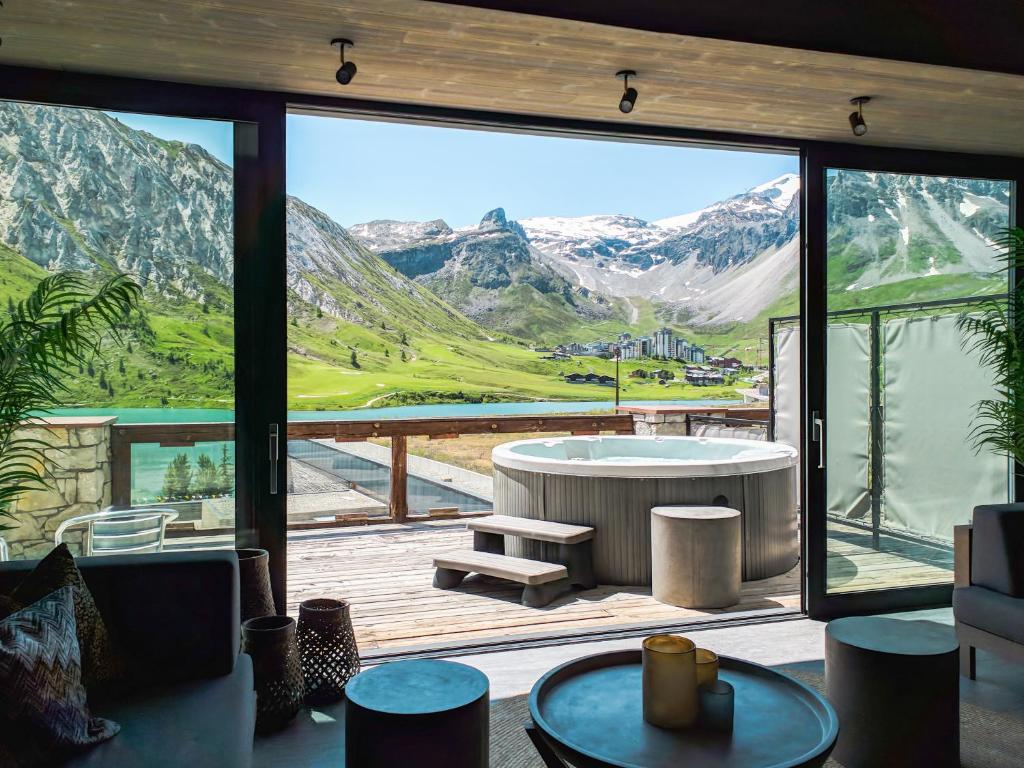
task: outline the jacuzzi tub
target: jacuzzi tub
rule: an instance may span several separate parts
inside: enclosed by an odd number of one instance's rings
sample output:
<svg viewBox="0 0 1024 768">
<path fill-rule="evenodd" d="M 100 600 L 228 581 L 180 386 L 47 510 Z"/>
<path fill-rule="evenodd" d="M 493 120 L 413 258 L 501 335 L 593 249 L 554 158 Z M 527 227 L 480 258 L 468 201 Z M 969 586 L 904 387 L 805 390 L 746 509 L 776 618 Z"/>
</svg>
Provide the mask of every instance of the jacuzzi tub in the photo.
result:
<svg viewBox="0 0 1024 768">
<path fill-rule="evenodd" d="M 648 585 L 651 579 L 650 510 L 653 506 L 676 504 L 722 505 L 740 510 L 743 533 L 743 580 L 754 580 L 785 573 L 797 564 L 798 549 L 795 472 L 798 460 L 796 449 L 779 443 L 725 438 L 629 436 L 597 436 L 532 439 L 501 444 L 493 449 L 495 513 L 594 526 L 594 560 L 597 579 L 602 584 Z M 541 559 L 557 557 L 552 545 L 512 538 L 507 546 L 508 554 Z"/>
</svg>

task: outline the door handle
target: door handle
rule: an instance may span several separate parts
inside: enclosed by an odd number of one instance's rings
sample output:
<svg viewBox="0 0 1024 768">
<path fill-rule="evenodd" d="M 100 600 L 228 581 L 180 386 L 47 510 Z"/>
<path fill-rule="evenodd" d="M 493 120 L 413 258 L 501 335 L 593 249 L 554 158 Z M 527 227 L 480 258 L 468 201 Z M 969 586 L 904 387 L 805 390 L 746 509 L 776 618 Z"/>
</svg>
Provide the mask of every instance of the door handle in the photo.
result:
<svg viewBox="0 0 1024 768">
<path fill-rule="evenodd" d="M 825 469 L 824 427 L 824 423 L 819 411 L 814 411 L 812 414 L 812 441 L 818 443 L 818 447 L 819 459 L 817 469 Z"/>
<path fill-rule="evenodd" d="M 278 471 L 279 449 L 279 424 L 272 422 L 269 426 L 269 450 L 270 472 L 270 494 L 275 495 L 278 493 L 278 480 L 277 475 Z"/>
</svg>

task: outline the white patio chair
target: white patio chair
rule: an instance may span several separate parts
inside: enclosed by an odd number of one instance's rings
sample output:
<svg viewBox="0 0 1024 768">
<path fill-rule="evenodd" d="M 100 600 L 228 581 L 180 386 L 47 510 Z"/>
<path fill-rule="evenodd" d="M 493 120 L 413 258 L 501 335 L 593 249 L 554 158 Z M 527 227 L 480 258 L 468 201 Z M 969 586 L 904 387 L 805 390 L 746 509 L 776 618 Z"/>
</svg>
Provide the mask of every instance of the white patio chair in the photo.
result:
<svg viewBox="0 0 1024 768">
<path fill-rule="evenodd" d="M 88 525 L 83 544 L 84 555 L 96 555 L 159 552 L 163 550 L 166 525 L 178 518 L 178 512 L 170 509 L 143 509 L 136 511 L 107 508 L 100 511 L 68 518 L 59 525 L 55 533 L 55 545 L 62 543 L 65 531 L 74 526 Z"/>
</svg>

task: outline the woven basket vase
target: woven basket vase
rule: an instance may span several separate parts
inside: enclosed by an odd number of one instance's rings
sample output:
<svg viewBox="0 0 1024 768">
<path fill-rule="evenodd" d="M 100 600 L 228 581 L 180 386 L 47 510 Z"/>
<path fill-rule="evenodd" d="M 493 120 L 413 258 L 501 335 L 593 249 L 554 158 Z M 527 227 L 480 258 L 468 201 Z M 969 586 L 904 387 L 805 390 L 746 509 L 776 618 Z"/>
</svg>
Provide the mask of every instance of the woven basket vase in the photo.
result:
<svg viewBox="0 0 1024 768">
<path fill-rule="evenodd" d="M 301 602 L 297 629 L 298 645 L 305 685 L 305 697 L 308 704 L 325 704 L 341 699 L 348 681 L 360 671 L 360 659 L 349 612 L 349 604 L 345 601 L 329 599 L 313 599 Z"/>
<path fill-rule="evenodd" d="M 252 657 L 257 698 L 256 730 L 262 733 L 278 730 L 288 724 L 302 707 L 304 690 L 301 668 L 295 640 L 296 620 L 285 616 L 266 616 L 250 619 L 242 625 L 243 650 Z"/>
</svg>

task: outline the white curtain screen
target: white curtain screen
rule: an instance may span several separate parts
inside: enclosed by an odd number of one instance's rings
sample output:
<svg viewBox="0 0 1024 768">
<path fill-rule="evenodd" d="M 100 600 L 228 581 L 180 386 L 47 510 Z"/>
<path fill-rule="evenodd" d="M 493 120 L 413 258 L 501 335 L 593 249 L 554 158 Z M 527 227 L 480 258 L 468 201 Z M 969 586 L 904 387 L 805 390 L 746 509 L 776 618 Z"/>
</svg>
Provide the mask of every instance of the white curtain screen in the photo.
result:
<svg viewBox="0 0 1024 768">
<path fill-rule="evenodd" d="M 774 413 L 774 440 L 794 447 L 800 452 L 801 389 L 800 384 L 800 325 L 792 325 L 776 329 L 774 336 L 774 390 L 771 402 Z M 797 497 L 799 499 L 800 477 L 800 465 L 796 471 Z"/>
<path fill-rule="evenodd" d="M 827 331 L 827 415 L 826 432 L 827 509 L 829 513 L 845 518 L 859 519 L 870 516 L 871 503 L 869 486 L 870 446 L 870 327 L 867 323 L 829 325 Z"/>
<path fill-rule="evenodd" d="M 952 539 L 953 525 L 970 521 L 972 508 L 978 504 L 1008 501 L 1008 460 L 985 450 L 977 454 L 968 439 L 976 402 L 995 397 L 991 372 L 979 365 L 977 356 L 964 351 L 954 315 L 913 318 L 898 318 L 885 321 L 883 333 L 884 391 L 884 484 L 883 525 L 946 540 Z"/>
</svg>

